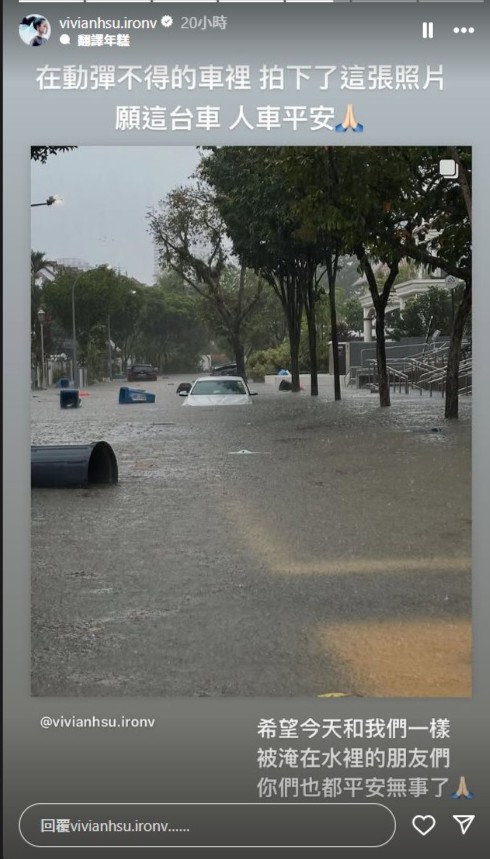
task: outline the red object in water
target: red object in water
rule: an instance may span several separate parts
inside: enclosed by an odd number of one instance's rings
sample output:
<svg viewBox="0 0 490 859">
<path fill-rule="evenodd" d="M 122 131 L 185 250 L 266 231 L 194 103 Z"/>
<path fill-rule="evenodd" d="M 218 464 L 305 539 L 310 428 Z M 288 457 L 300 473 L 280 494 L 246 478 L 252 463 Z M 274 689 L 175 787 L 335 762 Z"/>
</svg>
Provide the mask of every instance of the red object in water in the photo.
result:
<svg viewBox="0 0 490 859">
<path fill-rule="evenodd" d="M 85 391 L 79 391 L 79 396 L 81 397 L 86 396 L 90 396 L 89 392 Z"/>
</svg>

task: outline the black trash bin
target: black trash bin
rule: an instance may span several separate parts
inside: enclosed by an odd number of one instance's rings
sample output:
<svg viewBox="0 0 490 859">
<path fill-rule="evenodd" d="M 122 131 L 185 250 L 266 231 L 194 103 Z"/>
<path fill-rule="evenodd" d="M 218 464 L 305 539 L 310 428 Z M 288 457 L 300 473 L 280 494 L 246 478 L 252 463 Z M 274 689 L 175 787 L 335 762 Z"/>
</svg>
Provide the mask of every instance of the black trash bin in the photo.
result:
<svg viewBox="0 0 490 859">
<path fill-rule="evenodd" d="M 60 408 L 76 408 L 80 406 L 80 398 L 78 389 L 62 388 L 60 391 Z"/>
<path fill-rule="evenodd" d="M 31 486 L 40 488 L 55 487 L 80 487 L 89 484 L 114 484 L 118 482 L 118 469 L 116 457 L 111 447 L 108 443 L 102 441 L 86 445 L 31 446 Z"/>
</svg>

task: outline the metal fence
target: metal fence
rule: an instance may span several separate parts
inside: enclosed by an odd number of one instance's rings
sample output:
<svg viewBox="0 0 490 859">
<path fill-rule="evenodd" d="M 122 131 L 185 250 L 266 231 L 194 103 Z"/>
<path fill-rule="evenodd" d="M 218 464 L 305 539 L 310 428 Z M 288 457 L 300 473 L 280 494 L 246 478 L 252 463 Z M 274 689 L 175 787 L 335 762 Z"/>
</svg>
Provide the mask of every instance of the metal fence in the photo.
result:
<svg viewBox="0 0 490 859">
<path fill-rule="evenodd" d="M 390 356 L 387 348 L 387 356 L 388 360 L 387 369 L 390 388 L 395 392 L 406 393 L 417 391 L 422 395 L 425 390 L 431 397 L 435 391 L 445 396 L 446 377 L 449 351 L 449 343 L 445 342 L 429 349 L 425 349 L 415 355 L 407 355 L 396 357 L 392 352 Z M 367 358 L 363 366 L 351 367 L 344 380 L 345 386 L 354 386 L 359 389 L 364 388 L 376 389 L 378 385 L 378 375 L 377 362 L 375 358 Z M 462 348 L 463 359 L 459 363 L 459 392 L 464 395 L 472 395 L 472 358 L 469 352 L 469 344 L 463 341 Z"/>
</svg>

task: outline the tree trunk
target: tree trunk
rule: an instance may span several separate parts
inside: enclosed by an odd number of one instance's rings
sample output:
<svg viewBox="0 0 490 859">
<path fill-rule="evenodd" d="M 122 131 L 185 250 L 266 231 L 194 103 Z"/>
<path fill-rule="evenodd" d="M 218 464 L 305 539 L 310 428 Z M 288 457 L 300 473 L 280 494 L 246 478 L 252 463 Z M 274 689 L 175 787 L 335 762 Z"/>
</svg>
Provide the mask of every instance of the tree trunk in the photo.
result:
<svg viewBox="0 0 490 859">
<path fill-rule="evenodd" d="M 245 353 L 244 346 L 242 342 L 238 340 L 234 340 L 233 347 L 235 356 L 235 360 L 237 365 L 237 375 L 242 377 L 246 383 L 247 379 L 245 365 Z"/>
<path fill-rule="evenodd" d="M 290 370 L 291 374 L 292 392 L 300 392 L 299 363 L 299 352 L 301 333 L 301 326 L 304 303 L 304 297 L 296 273 L 286 272 L 269 281 L 280 301 L 287 321 L 291 365 Z"/>
<path fill-rule="evenodd" d="M 458 167 L 458 181 L 461 188 L 470 224 L 472 224 L 472 193 L 466 172 L 457 147 L 449 147 L 450 152 Z"/>
<path fill-rule="evenodd" d="M 309 356 L 310 358 L 310 392 L 311 396 L 318 396 L 318 372 L 317 349 L 317 340 L 316 319 L 315 306 L 314 302 L 310 307 L 306 306 L 306 311 L 308 330 Z"/>
<path fill-rule="evenodd" d="M 294 325 L 289 329 L 290 352 L 291 364 L 290 373 L 291 371 L 292 392 L 299 392 L 301 388 L 300 385 L 299 360 L 300 334 Z"/>
<path fill-rule="evenodd" d="M 399 271 L 400 258 L 395 258 L 389 265 L 389 274 L 385 280 L 381 294 L 379 294 L 375 275 L 371 264 L 366 254 L 365 248 L 361 245 L 355 251 L 362 266 L 367 279 L 375 310 L 376 350 L 379 388 L 380 406 L 387 407 L 391 406 L 390 397 L 389 383 L 386 362 L 385 327 L 385 313 L 392 288 Z"/>
<path fill-rule="evenodd" d="M 308 332 L 308 341 L 310 365 L 310 392 L 311 396 L 318 396 L 318 372 L 317 349 L 316 308 L 315 271 L 314 267 L 307 266 L 304 273 L 305 277 L 303 283 L 305 313 L 306 313 Z"/>
<path fill-rule="evenodd" d="M 459 305 L 455 315 L 449 350 L 446 379 L 445 419 L 458 419 L 458 414 L 459 366 L 461 354 L 461 344 L 465 326 L 468 317 L 471 310 L 472 299 L 471 288 L 471 281 L 467 281 L 463 297 Z"/>
<path fill-rule="evenodd" d="M 334 384 L 334 397 L 335 401 L 341 401 L 340 374 L 338 347 L 338 334 L 336 312 L 335 279 L 330 270 L 328 271 L 329 293 L 329 303 L 331 327 L 332 350 L 333 356 Z"/>
<path fill-rule="evenodd" d="M 376 319 L 375 323 L 376 335 L 376 348 L 378 371 L 379 397 L 381 407 L 387 407 L 391 405 L 390 398 L 390 391 L 386 360 L 385 329 L 385 308 L 378 305 L 376 308 Z"/>
</svg>

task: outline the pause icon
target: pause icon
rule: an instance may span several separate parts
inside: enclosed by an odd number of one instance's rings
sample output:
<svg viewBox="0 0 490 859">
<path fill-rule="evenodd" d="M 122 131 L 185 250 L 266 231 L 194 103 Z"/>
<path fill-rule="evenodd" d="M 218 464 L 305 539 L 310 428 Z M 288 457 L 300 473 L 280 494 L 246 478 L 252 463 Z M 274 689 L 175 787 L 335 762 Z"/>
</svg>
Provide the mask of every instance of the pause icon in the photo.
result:
<svg viewBox="0 0 490 859">
<path fill-rule="evenodd" d="M 433 22 L 423 22 L 422 29 L 422 34 L 424 39 L 432 39 L 434 31 Z"/>
</svg>

